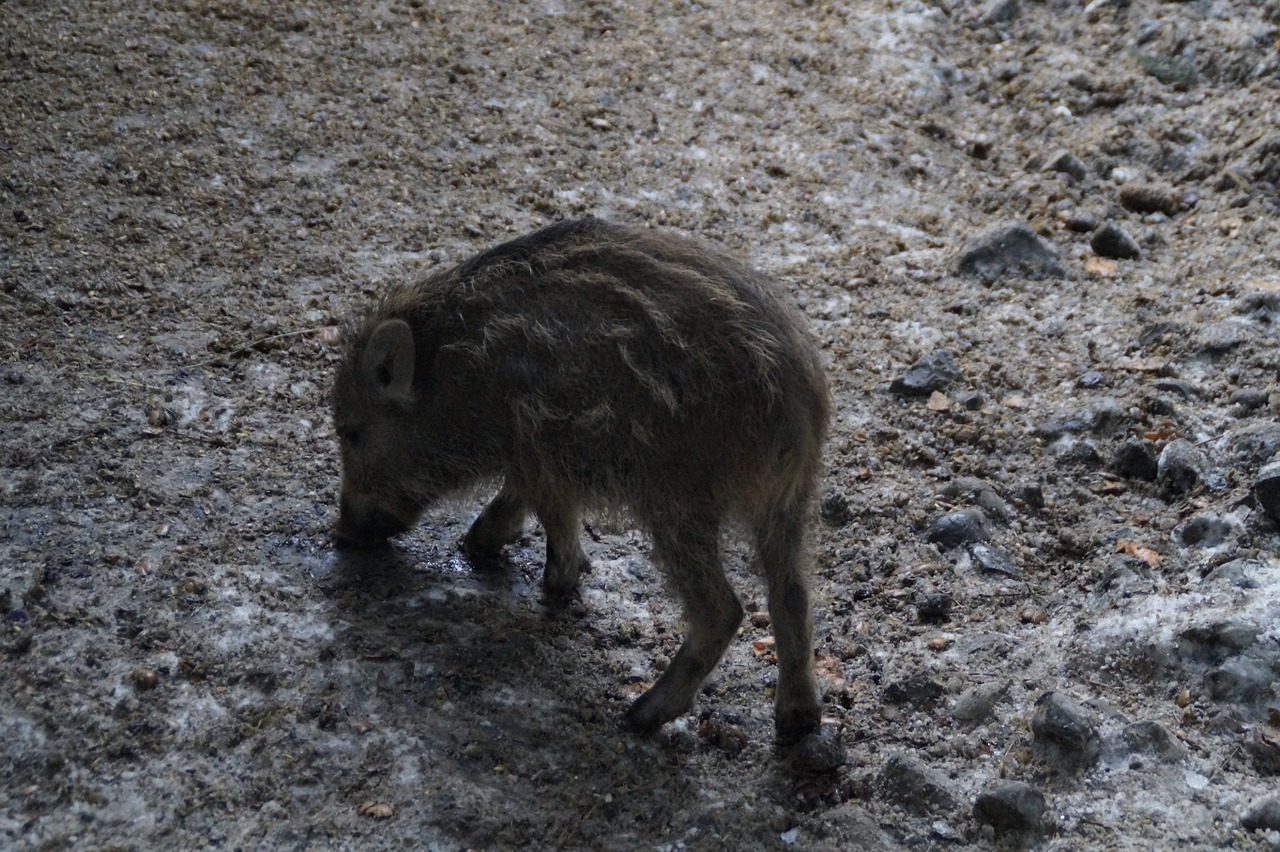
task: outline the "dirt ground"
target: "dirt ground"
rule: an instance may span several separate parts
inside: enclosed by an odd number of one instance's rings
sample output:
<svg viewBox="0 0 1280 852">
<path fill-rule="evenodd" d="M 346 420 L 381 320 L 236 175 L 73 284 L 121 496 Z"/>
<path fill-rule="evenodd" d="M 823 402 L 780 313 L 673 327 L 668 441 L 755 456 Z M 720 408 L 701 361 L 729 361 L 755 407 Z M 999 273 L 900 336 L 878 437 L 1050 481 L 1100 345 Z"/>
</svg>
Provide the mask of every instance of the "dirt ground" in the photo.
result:
<svg viewBox="0 0 1280 852">
<path fill-rule="evenodd" d="M 1280 4 L 1274 0 L 878 0 L 838 3 L 773 1 L 296 2 L 0 2 L 0 814 L 3 848 L 1126 849 L 1280 849 L 1280 531 L 1280 353 Z M 503 571 L 475 572 L 455 546 L 485 494 L 439 507 L 387 554 L 339 556 L 330 547 L 339 465 L 326 403 L 341 322 L 386 287 L 562 217 L 585 214 L 675 229 L 731 247 L 786 283 L 811 321 L 828 360 L 836 411 L 814 526 L 817 663 L 824 686 L 824 736 L 844 749 L 840 767 L 773 746 L 768 620 L 750 617 L 692 713 L 649 738 L 624 733 L 617 720 L 677 648 L 682 624 L 638 533 L 594 521 L 584 540 L 596 567 L 567 611 L 546 608 L 538 595 L 543 536 L 533 524 Z M 749 612 L 764 608 L 746 548 L 730 539 L 726 557 Z"/>
</svg>

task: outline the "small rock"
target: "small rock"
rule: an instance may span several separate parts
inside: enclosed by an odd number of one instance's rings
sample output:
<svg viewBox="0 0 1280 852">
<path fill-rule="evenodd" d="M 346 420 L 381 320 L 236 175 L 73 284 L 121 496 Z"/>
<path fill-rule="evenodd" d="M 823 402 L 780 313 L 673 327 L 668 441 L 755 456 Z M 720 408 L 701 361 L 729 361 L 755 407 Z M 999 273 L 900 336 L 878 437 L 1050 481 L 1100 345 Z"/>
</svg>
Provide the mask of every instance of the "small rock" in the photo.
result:
<svg viewBox="0 0 1280 852">
<path fill-rule="evenodd" d="M 893 681 L 886 685 L 883 695 L 884 700 L 889 704 L 900 705 L 908 705 L 914 707 L 925 707 L 931 705 L 944 693 L 943 686 L 923 675 L 917 675 L 900 680 Z"/>
<path fill-rule="evenodd" d="M 1105 374 L 1098 371 L 1091 370 L 1084 373 L 1077 377 L 1076 386 L 1085 389 L 1095 389 L 1109 386 L 1109 381 Z"/>
<path fill-rule="evenodd" d="M 1121 205 L 1127 209 L 1141 213 L 1162 213 L 1167 216 L 1174 216 L 1180 209 L 1180 202 L 1168 189 L 1140 183 L 1126 183 L 1118 189 L 1118 197 Z"/>
<path fill-rule="evenodd" d="M 1246 425 L 1232 433 L 1228 439 L 1232 455 L 1235 461 L 1244 466 L 1254 466 L 1266 464 L 1280 452 L 1280 423 L 1266 422 Z"/>
<path fill-rule="evenodd" d="M 1091 433 L 1098 434 L 1112 431 L 1127 419 L 1125 411 L 1116 400 L 1107 398 L 1094 401 L 1084 406 L 1060 410 L 1034 426 L 1036 434 L 1048 440 L 1053 440 L 1067 433 Z"/>
<path fill-rule="evenodd" d="M 939 544 L 945 551 L 962 545 L 987 541 L 989 537 L 985 513 L 980 509 L 971 507 L 946 513 L 935 520 L 928 531 L 927 538 L 929 542 Z"/>
<path fill-rule="evenodd" d="M 942 592 L 928 592 L 916 596 L 915 603 L 918 617 L 921 622 L 930 623 L 936 623 L 944 621 L 949 617 L 953 607 L 953 600 L 950 595 Z"/>
<path fill-rule="evenodd" d="M 1230 537 L 1234 530 L 1233 525 L 1215 514 L 1206 513 L 1190 518 L 1176 533 L 1177 539 L 1185 546 L 1191 547 L 1210 548 L 1219 546 Z"/>
<path fill-rule="evenodd" d="M 1007 693 L 1010 687 L 1008 681 L 998 681 L 990 683 L 975 685 L 965 690 L 957 699 L 952 711 L 953 717 L 962 722 L 974 724 L 981 721 L 990 715 L 993 708 Z"/>
<path fill-rule="evenodd" d="M 920 814 L 934 813 L 953 810 L 960 804 L 948 788 L 944 778 L 941 774 L 925 766 L 913 757 L 906 755 L 893 755 L 886 763 L 876 778 L 876 788 L 880 795 L 901 805 L 908 810 Z"/>
<path fill-rule="evenodd" d="M 1170 442 L 1161 453 L 1158 459 L 1156 480 L 1159 485 L 1176 494 L 1184 494 L 1190 492 L 1204 477 L 1207 465 L 1204 455 L 1191 443 L 1183 439 L 1177 439 Z"/>
<path fill-rule="evenodd" d="M 1036 702 L 1031 722 L 1031 726 L 1036 742 L 1060 753 L 1069 760 L 1075 762 L 1093 762 L 1100 753 L 1100 740 L 1095 719 L 1086 709 L 1063 693 L 1052 691 L 1043 694 Z"/>
<path fill-rule="evenodd" d="M 1280 798 L 1272 798 L 1253 807 L 1241 817 L 1241 827 L 1248 831 L 1280 831 Z"/>
<path fill-rule="evenodd" d="M 1042 487 L 1038 484 L 1028 484 L 1021 487 L 1018 491 L 1016 496 L 1027 507 L 1034 510 L 1044 510 L 1046 503 Z M 1152 477 L 1154 480 L 1154 455 L 1153 458 L 1153 470 Z"/>
<path fill-rule="evenodd" d="M 1100 223 L 1097 217 L 1090 213 L 1079 211 L 1073 211 L 1061 218 L 1064 227 L 1075 233 L 1090 233 L 1097 229 Z"/>
<path fill-rule="evenodd" d="M 979 823 L 992 825 L 998 832 L 1020 832 L 1038 829 L 1047 809 L 1045 797 L 1039 790 L 1027 783 L 1018 781 L 997 781 L 987 786 L 977 798 L 974 809 L 974 814 Z"/>
<path fill-rule="evenodd" d="M 1245 657 L 1233 657 L 1221 665 L 1207 672 L 1204 677 L 1204 686 L 1209 697 L 1216 701 L 1248 704 L 1252 702 L 1269 698 L 1272 694 L 1271 686 L 1276 677 L 1270 667 L 1256 660 Z"/>
<path fill-rule="evenodd" d="M 1197 343 L 1202 351 L 1212 355 L 1222 354 L 1250 343 L 1256 335 L 1255 331 L 1243 321 L 1235 320 L 1227 320 L 1202 327 L 1197 336 Z"/>
<path fill-rule="evenodd" d="M 1000 23 L 1006 23 L 1016 17 L 1020 10 L 1019 0 L 989 0 L 980 16 L 980 20 L 983 24 L 990 25 Z"/>
<path fill-rule="evenodd" d="M 1102 466 L 1102 458 L 1094 443 L 1087 439 L 1068 437 L 1063 438 L 1055 444 L 1052 450 L 1056 458 L 1057 466 L 1065 468 L 1075 468 L 1094 469 Z"/>
<path fill-rule="evenodd" d="M 962 377 L 961 371 L 954 359 L 946 350 L 938 350 L 925 356 L 912 365 L 904 375 L 893 380 L 890 386 L 890 391 L 904 396 L 926 396 L 934 392 L 943 390 L 952 382 Z"/>
<path fill-rule="evenodd" d="M 1237 301 L 1235 309 L 1237 313 L 1246 314 L 1249 318 L 1265 322 L 1269 322 L 1280 316 L 1280 290 L 1269 290 L 1254 290 L 1245 294 Z"/>
<path fill-rule="evenodd" d="M 1217 566 L 1206 576 L 1206 581 L 1230 587 L 1244 589 L 1255 589 L 1260 587 L 1255 575 L 1264 568 L 1260 563 L 1244 559 L 1234 559 Z"/>
<path fill-rule="evenodd" d="M 1095 231 L 1090 241 L 1091 248 L 1098 256 L 1115 259 L 1135 259 L 1141 256 L 1141 250 L 1138 244 L 1128 233 L 1125 229 L 1112 222 L 1107 222 Z"/>
<path fill-rule="evenodd" d="M 996 229 L 973 242 L 961 255 L 958 266 L 960 273 L 977 276 L 990 283 L 1010 273 L 1020 274 L 1032 279 L 1065 278 L 1067 273 L 1056 252 L 1026 224 L 1017 224 Z"/>
<path fill-rule="evenodd" d="M 823 773 L 835 770 L 846 763 L 846 753 L 837 731 L 827 726 L 821 726 L 818 730 L 806 736 L 795 745 L 787 747 L 789 759 L 793 767 L 808 773 Z"/>
<path fill-rule="evenodd" d="M 1254 485 L 1254 495 L 1260 510 L 1274 521 L 1280 522 L 1280 462 L 1274 462 L 1262 468 Z"/>
<path fill-rule="evenodd" d="M 976 477 L 961 477 L 947 484 L 941 491 L 943 496 L 950 498 L 966 497 L 979 507 L 990 517 L 1006 522 L 1013 518 L 1014 514 L 1008 503 L 1001 498 L 990 483 Z"/>
<path fill-rule="evenodd" d="M 1141 721 L 1127 725 L 1121 735 L 1125 746 L 1133 753 L 1152 755 L 1162 762 L 1169 763 L 1177 762 L 1187 755 L 1187 749 L 1162 725 L 1153 721 Z"/>
<path fill-rule="evenodd" d="M 1021 572 L 1013 562 L 1012 557 L 1001 549 L 982 543 L 977 543 L 970 546 L 968 550 L 975 564 L 980 571 L 1001 574 L 1013 578 L 1021 578 Z"/>
<path fill-rule="evenodd" d="M 832 487 L 825 491 L 820 502 L 820 515 L 824 522 L 834 527 L 841 527 L 850 523 L 853 519 L 853 515 L 847 495 L 840 488 Z"/>
<path fill-rule="evenodd" d="M 1228 400 L 1230 404 L 1237 405 L 1246 410 L 1253 410 L 1265 406 L 1269 401 L 1269 394 L 1257 388 L 1240 388 L 1233 392 Z"/>
<path fill-rule="evenodd" d="M 1280 729 L 1267 725 L 1255 725 L 1243 736 L 1242 745 L 1252 759 L 1255 769 L 1262 775 L 1280 775 Z"/>
<path fill-rule="evenodd" d="M 1140 332 L 1137 341 L 1137 346 L 1145 351 L 1160 346 L 1169 345 L 1185 339 L 1190 333 L 1187 326 L 1179 322 L 1166 320 L 1146 325 Z"/>
<path fill-rule="evenodd" d="M 1045 170 L 1066 174 L 1078 181 L 1083 181 L 1087 175 L 1087 168 L 1081 160 L 1068 150 L 1063 149 L 1058 151 L 1049 158 L 1045 165 Z"/>
<path fill-rule="evenodd" d="M 1116 474 L 1125 478 L 1150 482 L 1156 479 L 1158 471 L 1157 456 L 1151 441 L 1133 437 L 1126 440 L 1117 450 L 1109 468 Z"/>
</svg>

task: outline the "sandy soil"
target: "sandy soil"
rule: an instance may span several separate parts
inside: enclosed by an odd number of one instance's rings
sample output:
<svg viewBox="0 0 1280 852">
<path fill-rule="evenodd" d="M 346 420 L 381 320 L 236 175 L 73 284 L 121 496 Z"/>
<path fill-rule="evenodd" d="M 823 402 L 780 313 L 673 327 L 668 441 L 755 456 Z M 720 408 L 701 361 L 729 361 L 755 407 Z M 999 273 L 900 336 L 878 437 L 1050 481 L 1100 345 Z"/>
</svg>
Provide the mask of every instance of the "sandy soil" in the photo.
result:
<svg viewBox="0 0 1280 852">
<path fill-rule="evenodd" d="M 42 2 L 0 3 L 0 816 L 0 845 L 9 848 L 607 848 L 627 849 L 1280 848 L 1280 818 L 1266 812 L 1280 769 L 1280 470 L 1280 354 L 1280 3 L 1218 0 L 948 0 L 466 3 Z M 772 661 L 765 619 L 749 619 L 691 715 L 644 739 L 620 731 L 618 717 L 677 647 L 681 624 L 636 532 L 599 524 L 585 541 L 597 567 L 568 611 L 547 610 L 537 595 L 543 537 L 533 525 L 503 572 L 476 573 L 455 547 L 484 494 L 441 507 L 386 555 L 337 557 L 327 541 L 336 513 L 337 458 L 326 403 L 340 322 L 386 286 L 556 219 L 584 213 L 678 229 L 741 251 L 793 290 L 826 350 L 837 409 L 814 536 L 817 631 L 828 737 L 842 742 L 846 762 L 828 770 L 772 745 Z M 750 610 L 762 607 L 745 548 L 728 541 L 728 558 Z M 944 366 L 912 386 L 919 360 Z"/>
</svg>

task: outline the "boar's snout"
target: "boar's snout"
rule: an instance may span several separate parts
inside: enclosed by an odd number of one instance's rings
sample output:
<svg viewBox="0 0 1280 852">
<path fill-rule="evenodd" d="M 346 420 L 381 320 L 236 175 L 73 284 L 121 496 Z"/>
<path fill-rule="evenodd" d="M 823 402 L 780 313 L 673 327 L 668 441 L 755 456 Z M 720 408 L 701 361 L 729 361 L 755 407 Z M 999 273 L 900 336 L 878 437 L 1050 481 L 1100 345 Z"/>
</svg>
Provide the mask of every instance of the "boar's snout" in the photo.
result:
<svg viewBox="0 0 1280 852">
<path fill-rule="evenodd" d="M 374 547 L 384 544 L 388 538 L 408 530 L 410 525 L 365 498 L 344 495 L 340 497 L 339 518 L 334 534 L 334 544 L 340 548 L 363 548 Z"/>
</svg>

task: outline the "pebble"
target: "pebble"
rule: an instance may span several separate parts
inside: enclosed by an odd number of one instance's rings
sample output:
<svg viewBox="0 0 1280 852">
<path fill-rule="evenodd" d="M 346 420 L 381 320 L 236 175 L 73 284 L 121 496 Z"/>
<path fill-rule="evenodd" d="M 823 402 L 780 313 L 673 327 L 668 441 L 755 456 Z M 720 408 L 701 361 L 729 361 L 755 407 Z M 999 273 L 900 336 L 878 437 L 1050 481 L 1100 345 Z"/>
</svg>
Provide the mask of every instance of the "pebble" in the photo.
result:
<svg viewBox="0 0 1280 852">
<path fill-rule="evenodd" d="M 952 710 L 952 716 L 959 721 L 972 724 L 977 723 L 988 717 L 995 706 L 1008 692 L 1010 685 L 1008 681 L 996 681 L 990 683 L 971 686 L 958 697 Z"/>
<path fill-rule="evenodd" d="M 1261 775 L 1280 775 L 1280 729 L 1264 725 L 1255 725 L 1245 735 L 1242 741 L 1243 747 L 1252 759 L 1254 767 Z"/>
<path fill-rule="evenodd" d="M 970 545 L 968 550 L 975 564 L 981 571 L 1000 574 L 1013 578 L 1021 578 L 1021 572 L 1013 562 L 1012 557 L 1001 549 L 982 543 Z"/>
<path fill-rule="evenodd" d="M 1150 755 L 1165 763 L 1175 763 L 1187 755 L 1187 749 L 1165 726 L 1153 721 L 1139 721 L 1128 725 L 1123 729 L 1121 737 L 1126 747 L 1133 753 Z"/>
<path fill-rule="evenodd" d="M 1264 465 L 1280 452 L 1280 423 L 1268 422 L 1247 425 L 1231 434 L 1229 438 L 1230 451 L 1234 460 L 1241 465 L 1248 466 Z"/>
<path fill-rule="evenodd" d="M 1043 694 L 1036 702 L 1031 722 L 1032 732 L 1037 743 L 1058 752 L 1072 762 L 1092 762 L 1099 756 L 1101 743 L 1095 718 L 1086 709 L 1066 695 L 1055 690 Z"/>
<path fill-rule="evenodd" d="M 989 0 L 981 13 L 980 20 L 983 24 L 988 25 L 1000 23 L 1006 23 L 1014 19 L 1020 11 L 1020 0 Z"/>
<path fill-rule="evenodd" d="M 1254 495 L 1260 510 L 1274 521 L 1280 522 L 1280 462 L 1274 462 L 1263 467 L 1254 485 Z"/>
<path fill-rule="evenodd" d="M 1229 659 L 1221 665 L 1208 671 L 1204 677 L 1204 687 L 1210 698 L 1216 701 L 1247 704 L 1271 697 L 1271 685 L 1276 678 L 1270 667 L 1259 661 L 1246 657 L 1237 656 Z"/>
<path fill-rule="evenodd" d="M 919 621 L 926 623 L 937 623 L 945 621 L 950 616 L 954 602 L 951 596 L 943 592 L 934 591 L 917 595 L 915 599 L 915 605 Z"/>
<path fill-rule="evenodd" d="M 1240 826 L 1248 831 L 1280 831 L 1280 798 L 1272 798 L 1254 806 L 1241 817 Z"/>
<path fill-rule="evenodd" d="M 807 773 L 824 773 L 833 771 L 846 763 L 846 753 L 837 731 L 826 726 L 822 726 L 816 731 L 806 736 L 799 742 L 789 748 L 789 756 L 792 767 Z"/>
<path fill-rule="evenodd" d="M 1253 410 L 1265 406 L 1269 401 L 1269 395 L 1260 389 L 1248 387 L 1235 390 L 1228 399 L 1230 404 L 1237 405 L 1246 410 Z"/>
<path fill-rule="evenodd" d="M 1065 149 L 1061 149 L 1052 155 L 1045 164 L 1045 170 L 1069 175 L 1077 181 L 1083 181 L 1087 176 L 1087 169 L 1084 163 L 1072 153 Z"/>
<path fill-rule="evenodd" d="M 1205 457 L 1195 445 L 1184 439 L 1177 439 L 1170 442 L 1160 453 L 1157 463 L 1157 483 L 1175 494 L 1184 494 L 1189 492 L 1204 478 L 1206 467 Z"/>
<path fill-rule="evenodd" d="M 916 675 L 900 680 L 892 681 L 886 685 L 883 695 L 885 701 L 890 704 L 897 705 L 908 705 L 914 707 L 927 707 L 941 697 L 944 691 L 943 687 L 937 682 L 924 675 Z"/>
<path fill-rule="evenodd" d="M 1217 547 L 1229 538 L 1235 530 L 1234 525 L 1215 514 L 1205 513 L 1191 517 L 1175 534 L 1177 539 L 1186 547 L 1208 548 Z"/>
<path fill-rule="evenodd" d="M 1112 222 L 1107 222 L 1096 230 L 1090 240 L 1090 245 L 1093 251 L 1099 256 L 1113 259 L 1135 259 L 1140 257 L 1141 253 L 1140 247 L 1127 231 L 1120 226 Z"/>
<path fill-rule="evenodd" d="M 920 814 L 948 811 L 955 809 L 959 802 L 949 789 L 943 776 L 938 772 L 929 768 L 910 755 L 899 754 L 890 757 L 878 775 L 875 786 L 881 796 L 899 804 L 909 811 Z"/>
<path fill-rule="evenodd" d="M 1053 440 L 1067 433 L 1090 433 L 1099 434 L 1112 431 L 1126 420 L 1125 411 L 1116 400 L 1108 398 L 1092 402 L 1084 406 L 1057 411 L 1033 427 L 1037 435 L 1049 440 Z"/>
<path fill-rule="evenodd" d="M 974 808 L 974 815 L 979 823 L 991 825 L 998 832 L 1020 832 L 1038 829 L 1047 809 L 1045 797 L 1038 789 L 1027 783 L 1018 781 L 997 781 L 987 786 L 978 796 Z"/>
<path fill-rule="evenodd" d="M 841 527 L 850 523 L 853 519 L 853 515 L 848 498 L 844 491 L 836 487 L 830 487 L 824 493 L 820 502 L 820 516 L 824 522 L 834 527 Z"/>
<path fill-rule="evenodd" d="M 947 484 L 941 491 L 943 496 L 950 498 L 966 497 L 983 510 L 987 515 L 1006 523 L 1013 518 L 1014 514 L 1008 503 L 999 495 L 991 484 L 977 477 L 961 477 Z"/>
<path fill-rule="evenodd" d="M 1260 587 L 1255 575 L 1264 568 L 1261 563 L 1245 559 L 1233 559 L 1214 568 L 1206 577 L 1206 581 L 1230 587 L 1248 590 Z"/>
<path fill-rule="evenodd" d="M 927 534 L 927 541 L 940 545 L 945 551 L 967 544 L 986 542 L 990 536 L 987 526 L 987 520 L 984 512 L 980 508 L 971 507 L 946 513 L 934 520 Z"/>
<path fill-rule="evenodd" d="M 890 391 L 904 396 L 926 396 L 936 391 L 941 391 L 954 381 L 962 377 L 961 369 L 947 350 L 938 350 L 923 357 L 913 364 L 903 376 L 894 379 L 890 386 Z"/>
<path fill-rule="evenodd" d="M 1201 328 L 1197 335 L 1197 343 L 1201 350 L 1212 355 L 1219 355 L 1250 343 L 1255 338 L 1255 331 L 1245 322 L 1237 320 L 1228 320 L 1210 324 Z"/>
<path fill-rule="evenodd" d="M 1094 389 L 1106 387 L 1110 384 L 1106 375 L 1098 371 L 1091 370 L 1084 373 L 1077 377 L 1076 386 L 1085 389 Z"/>
<path fill-rule="evenodd" d="M 1022 275 L 1032 279 L 1065 278 L 1068 273 L 1053 248 L 1024 223 L 998 228 L 971 243 L 961 255 L 958 266 L 960 273 L 976 276 L 990 283 L 1009 274 Z"/>
<path fill-rule="evenodd" d="M 1110 469 L 1118 475 L 1130 479 L 1150 482 L 1156 479 L 1158 470 L 1157 457 L 1152 442 L 1132 436 L 1118 447 L 1111 461 Z"/>
<path fill-rule="evenodd" d="M 1169 217 L 1175 215 L 1181 207 L 1179 200 L 1168 189 L 1147 184 L 1137 183 L 1126 183 L 1119 188 L 1118 197 L 1121 205 L 1128 210 L 1141 213 L 1162 213 Z"/>
<path fill-rule="evenodd" d="M 1057 465 L 1064 468 L 1075 468 L 1094 469 L 1102 466 L 1102 458 L 1095 444 L 1087 439 L 1065 437 L 1054 445 L 1054 453 Z"/>
</svg>

